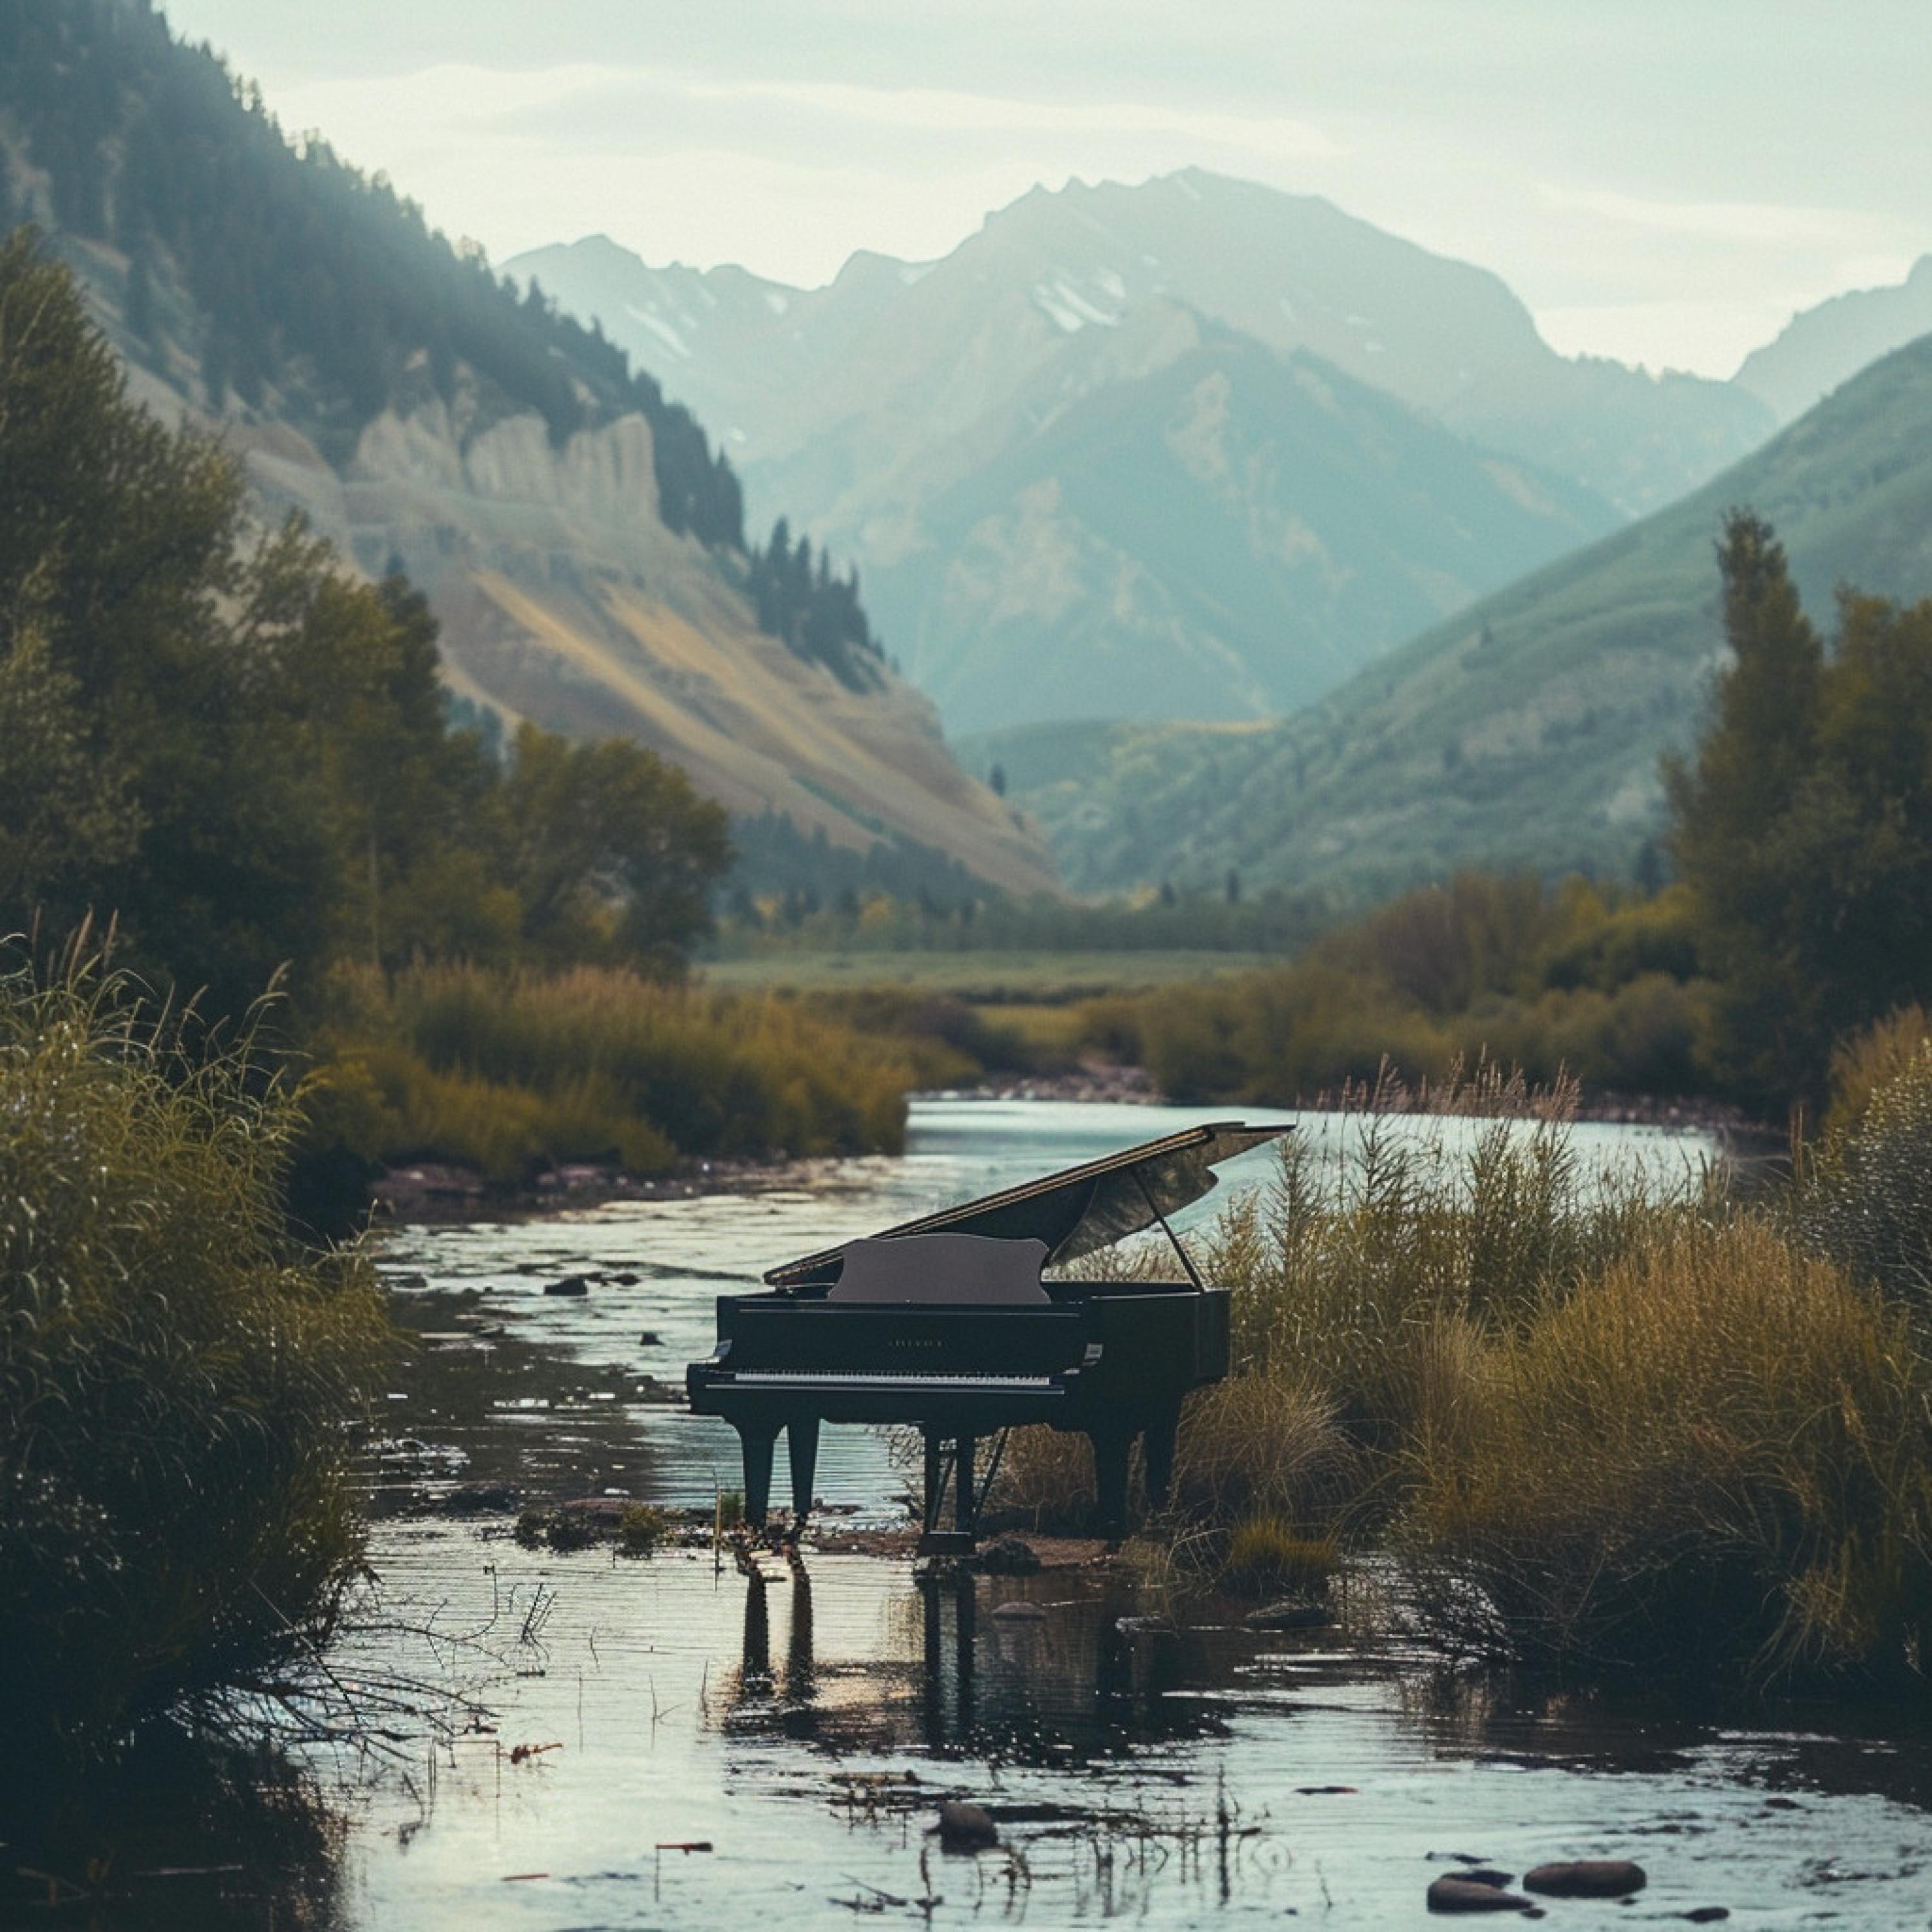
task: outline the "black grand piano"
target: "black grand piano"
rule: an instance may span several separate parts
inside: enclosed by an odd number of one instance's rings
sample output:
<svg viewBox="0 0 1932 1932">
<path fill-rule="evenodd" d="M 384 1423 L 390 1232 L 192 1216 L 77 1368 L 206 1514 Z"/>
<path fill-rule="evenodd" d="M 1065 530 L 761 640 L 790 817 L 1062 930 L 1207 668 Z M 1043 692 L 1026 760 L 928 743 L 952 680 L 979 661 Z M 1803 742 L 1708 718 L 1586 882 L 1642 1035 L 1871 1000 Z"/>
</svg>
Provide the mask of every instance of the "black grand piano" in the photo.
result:
<svg viewBox="0 0 1932 1932">
<path fill-rule="evenodd" d="M 1189 1390 L 1225 1377 L 1229 1365 L 1228 1292 L 1203 1282 L 1167 1218 L 1214 1187 L 1216 1166 L 1288 1131 L 1285 1126 L 1208 1123 L 806 1256 L 768 1271 L 769 1292 L 718 1298 L 715 1352 L 686 1373 L 692 1410 L 730 1421 L 742 1442 L 747 1521 L 765 1526 L 776 1436 L 787 1432 L 796 1528 L 811 1509 L 820 1425 L 826 1421 L 917 1426 L 925 1437 L 924 1554 L 970 1552 L 985 1487 L 976 1478 L 977 1444 L 1018 1424 L 1041 1424 L 1087 1434 L 1094 1444 L 1100 1520 L 1111 1534 L 1124 1528 L 1130 1448 L 1140 1436 L 1150 1498 L 1164 1502 L 1181 1404 Z M 1174 1246 L 1186 1282 L 1046 1280 L 1042 1274 L 1158 1225 Z M 955 1495 L 953 1528 L 940 1522 L 947 1488 Z"/>
</svg>

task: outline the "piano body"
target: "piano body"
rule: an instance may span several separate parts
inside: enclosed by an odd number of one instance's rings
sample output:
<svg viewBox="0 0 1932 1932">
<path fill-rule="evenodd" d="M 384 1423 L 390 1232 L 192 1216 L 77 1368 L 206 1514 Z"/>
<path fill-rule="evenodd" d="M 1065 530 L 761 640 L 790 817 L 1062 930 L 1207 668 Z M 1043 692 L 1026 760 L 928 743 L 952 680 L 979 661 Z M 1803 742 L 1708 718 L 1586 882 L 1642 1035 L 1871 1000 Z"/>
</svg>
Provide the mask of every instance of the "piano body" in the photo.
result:
<svg viewBox="0 0 1932 1932">
<path fill-rule="evenodd" d="M 1124 1528 L 1130 1448 L 1141 1438 L 1150 1496 L 1165 1501 L 1181 1404 L 1189 1390 L 1224 1378 L 1229 1361 L 1228 1292 L 1202 1282 L 1166 1218 L 1213 1188 L 1216 1166 L 1287 1132 L 1286 1127 L 1208 1123 L 811 1255 L 767 1272 L 767 1292 L 718 1298 L 716 1351 L 686 1372 L 692 1410 L 730 1421 L 742 1442 L 746 1519 L 764 1526 L 777 1435 L 788 1436 L 795 1527 L 811 1508 L 820 1426 L 825 1422 L 915 1425 L 925 1437 L 924 1554 L 970 1551 L 982 1492 L 976 1468 L 980 1443 L 1014 1426 L 1037 1423 L 1087 1434 L 1094 1445 L 1100 1517 L 1110 1534 Z M 1172 1241 L 1188 1279 L 1184 1282 L 1045 1280 L 1043 1273 L 1158 1224 Z M 952 1528 L 940 1522 L 948 1487 L 955 1498 Z"/>
</svg>

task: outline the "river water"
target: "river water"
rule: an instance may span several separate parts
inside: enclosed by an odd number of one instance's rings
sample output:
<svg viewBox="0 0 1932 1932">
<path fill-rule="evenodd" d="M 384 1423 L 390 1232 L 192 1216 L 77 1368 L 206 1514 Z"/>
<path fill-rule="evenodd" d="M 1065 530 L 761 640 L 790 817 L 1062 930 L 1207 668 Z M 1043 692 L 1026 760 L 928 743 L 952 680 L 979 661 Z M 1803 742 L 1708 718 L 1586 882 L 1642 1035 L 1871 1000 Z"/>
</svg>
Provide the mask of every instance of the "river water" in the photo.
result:
<svg viewBox="0 0 1932 1932">
<path fill-rule="evenodd" d="M 808 1552 L 796 1570 L 775 1557 L 749 1578 L 709 1551 L 527 1550 L 506 1534 L 506 1519 L 446 1514 L 453 1486 L 509 1482 L 536 1498 L 604 1495 L 704 1506 L 740 1483 L 734 1438 L 667 1399 L 712 1337 L 712 1300 L 797 1253 L 1184 1124 L 1196 1115 L 1143 1107 L 933 1100 L 916 1105 L 905 1159 L 852 1162 L 811 1190 L 612 1206 L 519 1223 L 398 1230 L 382 1252 L 402 1318 L 425 1338 L 386 1394 L 372 1564 L 382 1580 L 382 1615 L 342 1641 L 334 1663 L 350 1688 L 403 1677 L 468 1692 L 477 1708 L 452 1734 L 401 1724 L 386 1760 L 313 1750 L 310 1767 L 349 1823 L 334 1846 L 319 1921 L 340 1932 L 370 1928 L 846 1926 L 856 1920 L 1062 1928 L 1124 1920 L 1159 1928 L 1312 1921 L 1341 1928 L 1422 1924 L 1426 1884 L 1463 1855 L 1516 1871 L 1550 1858 L 1634 1857 L 1651 1877 L 1634 1905 L 1552 1900 L 1549 1917 L 1581 1927 L 1662 1921 L 1718 1906 L 1739 1926 L 1932 1927 L 1932 1738 L 1879 1712 L 1790 1708 L 1703 1716 L 1668 1707 L 1528 1700 L 1441 1675 L 1386 1642 L 1246 1630 L 1238 1603 L 1197 1602 L 1162 1630 L 1120 1578 L 1070 1570 L 922 1588 L 903 1562 Z M 850 1522 L 902 1520 L 903 1475 L 875 1435 L 829 1430 L 819 1465 L 821 1494 Z M 1694 1137 L 1588 1126 L 1577 1130 L 1587 1157 L 1682 1174 L 1704 1150 Z M 927 1833 L 940 1796 L 982 1802 L 1001 1817 L 1001 1850 L 947 1856 Z M 1265 1151 L 1228 1170 L 1228 1190 L 1265 1179 Z M 545 1296 L 548 1280 L 601 1276 L 580 1300 Z"/>
</svg>

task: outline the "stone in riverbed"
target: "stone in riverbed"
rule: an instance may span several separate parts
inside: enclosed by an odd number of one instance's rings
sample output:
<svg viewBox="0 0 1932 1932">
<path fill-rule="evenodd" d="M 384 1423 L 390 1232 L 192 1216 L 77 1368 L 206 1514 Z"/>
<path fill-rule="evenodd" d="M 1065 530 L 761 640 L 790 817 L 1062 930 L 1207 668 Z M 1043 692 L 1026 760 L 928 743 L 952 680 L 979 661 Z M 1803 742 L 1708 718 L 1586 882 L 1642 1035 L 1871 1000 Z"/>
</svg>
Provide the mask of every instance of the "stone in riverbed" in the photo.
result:
<svg viewBox="0 0 1932 1932">
<path fill-rule="evenodd" d="M 1538 1866 L 1526 1874 L 1522 1882 L 1526 1890 L 1549 1896 L 1601 1898 L 1625 1896 L 1644 1888 L 1648 1876 L 1641 1865 L 1628 1860 L 1600 1859 L 1556 1862 Z"/>
<path fill-rule="evenodd" d="M 1010 1622 L 1042 1622 L 1047 1619 L 1047 1612 L 1039 1604 L 1017 1600 L 1000 1603 L 991 1612 L 995 1618 Z"/>
<path fill-rule="evenodd" d="M 1040 1556 L 1032 1546 L 1018 1536 L 1004 1536 L 987 1544 L 978 1553 L 978 1567 L 986 1574 L 1000 1575 L 1026 1575 L 1036 1573 L 1042 1566 Z"/>
<path fill-rule="evenodd" d="M 1262 1630 L 1282 1630 L 1324 1628 L 1335 1622 L 1332 1613 L 1318 1605 L 1280 1602 L 1246 1614 L 1243 1621 L 1246 1628 Z"/>
<path fill-rule="evenodd" d="M 1513 1912 L 1540 1915 L 1530 1899 L 1499 1886 L 1482 1882 L 1469 1876 L 1459 1874 L 1440 1876 L 1430 1884 L 1426 1896 L 1428 1910 L 1439 1913 L 1463 1913 Z"/>
<path fill-rule="evenodd" d="M 543 1292 L 545 1295 L 556 1297 L 582 1297 L 587 1294 L 589 1285 L 586 1276 L 574 1274 L 545 1285 Z"/>
<path fill-rule="evenodd" d="M 1696 1924 L 1713 1924 L 1728 1920 L 1730 1916 L 1729 1908 L 1718 1906 L 1696 1908 L 1686 1911 L 1679 1916 L 1684 1921 Z"/>
<path fill-rule="evenodd" d="M 950 1799 L 940 1802 L 937 1828 L 942 1849 L 950 1852 L 968 1852 L 993 1847 L 998 1844 L 998 1831 L 993 1818 L 982 1807 L 965 1802 Z"/>
</svg>

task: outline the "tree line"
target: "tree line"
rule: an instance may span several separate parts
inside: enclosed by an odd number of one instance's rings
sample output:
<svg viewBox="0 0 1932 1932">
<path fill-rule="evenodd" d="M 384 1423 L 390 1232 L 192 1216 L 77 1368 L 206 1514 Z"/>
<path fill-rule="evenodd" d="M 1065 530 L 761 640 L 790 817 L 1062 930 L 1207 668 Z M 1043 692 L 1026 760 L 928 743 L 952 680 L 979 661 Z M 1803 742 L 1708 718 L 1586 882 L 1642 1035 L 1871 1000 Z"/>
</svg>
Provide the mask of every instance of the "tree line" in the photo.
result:
<svg viewBox="0 0 1932 1932">
<path fill-rule="evenodd" d="M 435 623 L 422 596 L 398 576 L 373 585 L 354 578 L 297 518 L 264 532 L 249 526 L 239 466 L 212 441 L 185 428 L 169 430 L 130 403 L 114 351 L 89 323 L 73 278 L 22 231 L 0 246 L 0 904 L 10 926 L 58 934 L 89 919 L 116 926 L 117 957 L 155 982 L 202 992 L 209 1012 L 238 1013 L 290 962 L 299 989 L 339 959 L 379 965 L 454 956 L 484 964 L 628 963 L 653 972 L 674 968 L 708 922 L 710 892 L 732 858 L 725 814 L 653 753 L 623 741 L 575 746 L 525 724 L 496 757 L 478 731 L 452 728 L 438 676 Z"/>
</svg>

